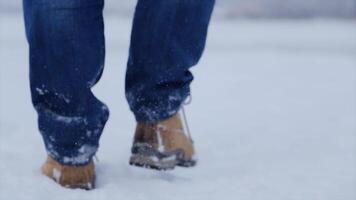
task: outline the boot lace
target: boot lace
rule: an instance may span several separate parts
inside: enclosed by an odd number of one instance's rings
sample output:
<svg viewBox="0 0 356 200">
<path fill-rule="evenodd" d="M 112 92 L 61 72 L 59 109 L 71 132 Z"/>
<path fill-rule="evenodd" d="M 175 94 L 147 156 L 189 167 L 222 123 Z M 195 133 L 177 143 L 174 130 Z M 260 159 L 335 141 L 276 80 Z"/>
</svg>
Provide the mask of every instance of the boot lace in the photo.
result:
<svg viewBox="0 0 356 200">
<path fill-rule="evenodd" d="M 193 139 L 192 138 L 188 122 L 186 115 L 185 108 L 185 106 L 189 105 L 192 101 L 192 97 L 190 94 L 185 101 L 184 100 L 183 105 L 181 110 L 182 110 L 183 121 L 186 131 L 188 137 L 191 142 L 194 143 Z"/>
</svg>

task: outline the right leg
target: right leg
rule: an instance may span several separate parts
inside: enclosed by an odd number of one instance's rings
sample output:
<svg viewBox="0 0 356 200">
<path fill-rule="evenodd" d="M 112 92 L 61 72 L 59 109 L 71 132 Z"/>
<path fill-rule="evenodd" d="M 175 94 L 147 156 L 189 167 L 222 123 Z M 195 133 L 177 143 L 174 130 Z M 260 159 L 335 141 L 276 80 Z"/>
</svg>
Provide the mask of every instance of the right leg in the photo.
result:
<svg viewBox="0 0 356 200">
<path fill-rule="evenodd" d="M 38 119 L 39 129 L 43 137 L 48 155 L 60 164 L 71 166 L 84 166 L 91 162 L 99 146 L 99 139 L 109 114 L 107 107 L 94 96 L 90 89 L 100 78 L 103 69 L 105 49 L 104 44 L 104 29 L 102 13 L 104 0 L 23 0 L 27 39 L 30 47 L 30 80 L 32 99 L 34 106 L 38 113 Z"/>
<path fill-rule="evenodd" d="M 177 166 L 191 167 L 195 165 L 196 159 L 192 140 L 188 130 L 184 127 L 178 112 L 181 108 L 183 103 L 190 93 L 190 84 L 194 76 L 188 70 L 198 62 L 203 52 L 209 24 L 215 1 L 211 0 L 139 0 L 136 9 L 131 38 L 130 53 L 126 77 L 126 96 L 131 109 L 134 113 L 138 123 L 134 139 L 130 164 L 164 170 L 171 169 Z"/>
</svg>

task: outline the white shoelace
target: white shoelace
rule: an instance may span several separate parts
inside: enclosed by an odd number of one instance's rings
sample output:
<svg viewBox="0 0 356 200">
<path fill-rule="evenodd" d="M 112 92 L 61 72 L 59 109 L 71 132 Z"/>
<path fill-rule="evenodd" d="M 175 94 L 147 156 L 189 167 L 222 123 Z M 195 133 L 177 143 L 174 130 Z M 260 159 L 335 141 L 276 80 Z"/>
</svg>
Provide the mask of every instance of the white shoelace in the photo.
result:
<svg viewBox="0 0 356 200">
<path fill-rule="evenodd" d="M 181 111 L 182 109 L 182 114 L 184 122 L 184 124 L 187 134 L 188 138 L 190 139 L 192 143 L 194 143 L 192 139 L 190 130 L 188 122 L 186 115 L 185 109 L 184 106 L 189 105 L 192 101 L 192 97 L 193 96 L 189 95 L 185 102 L 184 102 Z"/>
</svg>

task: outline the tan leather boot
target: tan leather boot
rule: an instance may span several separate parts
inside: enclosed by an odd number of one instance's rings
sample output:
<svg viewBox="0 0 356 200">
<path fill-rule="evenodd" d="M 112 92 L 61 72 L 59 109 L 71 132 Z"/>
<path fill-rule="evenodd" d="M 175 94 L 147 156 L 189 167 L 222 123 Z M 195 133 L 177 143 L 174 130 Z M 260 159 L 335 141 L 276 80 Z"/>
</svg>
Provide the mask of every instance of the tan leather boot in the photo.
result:
<svg viewBox="0 0 356 200">
<path fill-rule="evenodd" d="M 132 165 L 144 167 L 161 170 L 165 170 L 172 169 L 176 166 L 190 167 L 196 165 L 196 159 L 194 158 L 195 152 L 191 138 L 186 133 L 183 127 L 179 114 L 176 115 L 166 120 L 155 123 L 138 123 L 136 129 L 132 150 L 132 155 L 130 159 L 130 164 Z"/>
<path fill-rule="evenodd" d="M 95 166 L 92 160 L 88 165 L 82 166 L 68 166 L 60 164 L 49 156 L 48 156 L 46 161 L 42 167 L 42 173 L 56 182 L 62 186 L 73 189 L 77 188 L 89 190 L 94 188 L 95 178 Z"/>
</svg>

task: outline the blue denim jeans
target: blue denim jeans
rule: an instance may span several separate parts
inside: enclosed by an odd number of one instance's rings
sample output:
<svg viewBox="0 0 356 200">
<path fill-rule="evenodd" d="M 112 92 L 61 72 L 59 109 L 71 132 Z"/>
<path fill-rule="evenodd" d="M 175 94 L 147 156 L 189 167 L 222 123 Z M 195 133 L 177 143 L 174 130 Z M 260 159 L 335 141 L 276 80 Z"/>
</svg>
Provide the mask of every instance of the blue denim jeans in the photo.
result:
<svg viewBox="0 0 356 200">
<path fill-rule="evenodd" d="M 109 115 L 109 111 L 106 105 L 94 96 L 91 89 L 99 80 L 103 71 L 105 50 L 103 14 L 104 0 L 23 0 L 26 31 L 30 52 L 30 82 L 33 105 L 38 113 L 38 123 L 48 154 L 60 163 L 68 165 L 84 165 L 91 161 L 99 146 L 99 139 Z M 127 101 L 138 122 L 154 122 L 168 118 L 177 113 L 186 97 L 190 94 L 189 85 L 194 78 L 188 69 L 199 61 L 204 48 L 208 26 L 215 0 L 139 0 L 136 9 L 133 24 L 125 87 Z"/>
</svg>

